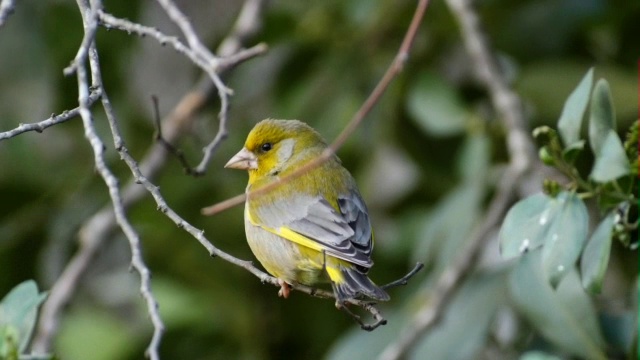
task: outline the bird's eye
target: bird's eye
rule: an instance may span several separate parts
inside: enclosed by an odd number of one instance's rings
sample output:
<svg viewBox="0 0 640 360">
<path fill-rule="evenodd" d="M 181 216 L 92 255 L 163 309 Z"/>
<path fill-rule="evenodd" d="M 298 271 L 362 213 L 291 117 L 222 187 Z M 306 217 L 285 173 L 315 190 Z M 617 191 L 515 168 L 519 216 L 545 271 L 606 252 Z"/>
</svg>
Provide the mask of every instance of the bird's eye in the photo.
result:
<svg viewBox="0 0 640 360">
<path fill-rule="evenodd" d="M 272 149 L 272 144 L 270 143 L 265 143 L 263 144 L 262 144 L 260 148 L 261 148 L 262 151 L 266 152 Z"/>
</svg>

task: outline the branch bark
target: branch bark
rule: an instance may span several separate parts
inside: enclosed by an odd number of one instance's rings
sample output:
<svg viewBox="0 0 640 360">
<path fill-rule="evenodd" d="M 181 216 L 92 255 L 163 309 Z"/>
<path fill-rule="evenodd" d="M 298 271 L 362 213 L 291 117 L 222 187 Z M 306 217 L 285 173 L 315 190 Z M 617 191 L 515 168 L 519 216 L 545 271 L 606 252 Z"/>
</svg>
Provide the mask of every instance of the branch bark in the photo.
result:
<svg viewBox="0 0 640 360">
<path fill-rule="evenodd" d="M 119 224 L 112 204 L 108 204 L 84 224 L 79 232 L 80 247 L 77 252 L 70 260 L 58 279 L 53 285 L 46 301 L 43 305 L 32 347 L 37 352 L 44 353 L 50 350 L 52 341 L 58 330 L 61 313 L 75 293 L 82 275 L 91 263 L 101 245 L 108 240 Z M 230 33 L 220 46 L 218 53 L 222 61 L 219 70 L 221 76 L 239 63 L 248 59 L 247 51 L 253 51 L 256 55 L 267 49 L 261 47 L 259 52 L 254 49 L 242 51 L 242 47 L 259 29 L 265 0 L 247 0 L 244 5 L 236 22 Z M 210 74 L 206 73 L 195 88 L 184 96 L 174 109 L 163 121 L 163 136 L 167 141 L 176 142 L 182 137 L 197 113 L 208 103 L 215 93 L 216 87 L 210 79 Z M 139 171 L 151 179 L 155 178 L 164 167 L 168 157 L 166 150 L 161 144 L 155 143 L 148 151 L 139 165 Z M 141 200 L 147 192 L 136 180 L 132 180 L 123 188 L 120 199 L 123 211 Z M 57 123 L 68 120 L 79 114 L 81 106 L 66 113 Z M 156 351 L 159 336 L 156 330 L 149 348 L 149 356 Z M 105 15 L 100 6 L 96 6 L 95 16 L 99 18 Z M 94 95 L 85 103 L 85 107 L 92 105 L 97 99 Z M 12 130 L 12 137 L 25 130 L 20 128 Z M 83 12 L 87 9 L 86 3 L 78 3 Z M 52 126 L 46 119 L 43 126 Z M 77 70 L 76 64 L 69 70 Z M 119 148 L 119 142 L 115 140 L 116 148 Z M 156 305 L 150 304 L 149 309 L 153 309 Z M 41 125 L 34 125 L 30 127 L 37 128 Z M 244 56 L 236 56 L 239 52 Z"/>
<path fill-rule="evenodd" d="M 489 44 L 477 14 L 468 0 L 447 0 L 448 5 L 459 23 L 465 47 L 472 60 L 473 68 L 479 80 L 486 89 L 507 133 L 506 141 L 510 156 L 509 165 L 498 186 L 484 218 L 471 235 L 471 239 L 467 247 L 463 249 L 458 257 L 439 277 L 429 299 L 424 301 L 423 307 L 417 312 L 396 341 L 388 345 L 378 358 L 382 360 L 394 360 L 404 358 L 426 334 L 436 326 L 454 295 L 474 268 L 478 257 L 494 228 L 498 226 L 515 197 L 521 180 L 534 170 L 533 165 L 535 158 L 534 145 L 529 135 L 521 101 L 518 95 L 510 88 Z"/>
</svg>

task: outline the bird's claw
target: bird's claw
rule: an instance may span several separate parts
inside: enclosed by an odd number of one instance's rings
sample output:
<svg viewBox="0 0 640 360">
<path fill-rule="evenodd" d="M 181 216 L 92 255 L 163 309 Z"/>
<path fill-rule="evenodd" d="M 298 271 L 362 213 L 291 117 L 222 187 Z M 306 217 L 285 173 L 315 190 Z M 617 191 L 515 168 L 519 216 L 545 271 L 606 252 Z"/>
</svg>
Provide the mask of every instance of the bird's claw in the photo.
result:
<svg viewBox="0 0 640 360">
<path fill-rule="evenodd" d="M 288 298 L 290 293 L 290 285 L 283 280 L 282 279 L 278 279 L 278 283 L 281 287 L 279 291 L 278 290 L 278 295 L 279 297 Z"/>
</svg>

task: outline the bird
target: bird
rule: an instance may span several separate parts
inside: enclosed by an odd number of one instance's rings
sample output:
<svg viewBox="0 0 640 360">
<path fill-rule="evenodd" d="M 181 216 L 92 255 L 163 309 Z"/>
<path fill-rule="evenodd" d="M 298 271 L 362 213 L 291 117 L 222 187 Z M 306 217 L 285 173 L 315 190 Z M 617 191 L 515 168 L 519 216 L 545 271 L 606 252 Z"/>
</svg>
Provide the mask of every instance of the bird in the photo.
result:
<svg viewBox="0 0 640 360">
<path fill-rule="evenodd" d="M 374 243 L 373 233 L 366 205 L 352 176 L 335 153 L 318 166 L 289 179 L 269 191 L 253 196 L 252 191 L 278 181 L 320 156 L 328 147 L 327 143 L 317 131 L 302 121 L 266 119 L 256 124 L 249 133 L 242 149 L 226 163 L 225 168 L 247 170 L 249 175 L 244 213 L 245 232 L 249 247 L 267 272 L 276 277 L 280 287 L 278 295 L 287 299 L 293 284 L 312 286 L 330 281 L 338 308 L 350 300 L 365 296 L 376 301 L 389 301 L 389 295 L 366 276 L 373 264 L 371 257 Z"/>
</svg>

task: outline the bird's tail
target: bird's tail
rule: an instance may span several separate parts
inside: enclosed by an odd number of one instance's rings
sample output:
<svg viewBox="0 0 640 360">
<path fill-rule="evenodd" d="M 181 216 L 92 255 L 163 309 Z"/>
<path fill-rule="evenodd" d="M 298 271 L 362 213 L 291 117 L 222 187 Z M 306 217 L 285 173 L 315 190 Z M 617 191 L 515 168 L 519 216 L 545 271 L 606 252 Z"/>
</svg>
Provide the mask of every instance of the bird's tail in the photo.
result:
<svg viewBox="0 0 640 360">
<path fill-rule="evenodd" d="M 348 267 L 340 266 L 337 268 L 331 267 L 327 267 L 327 272 L 331 280 L 334 291 L 339 302 L 342 303 L 349 299 L 356 298 L 360 295 L 364 295 L 372 299 L 380 301 L 387 301 L 391 298 L 386 292 L 371 281 L 364 272 L 355 267 Z"/>
</svg>

